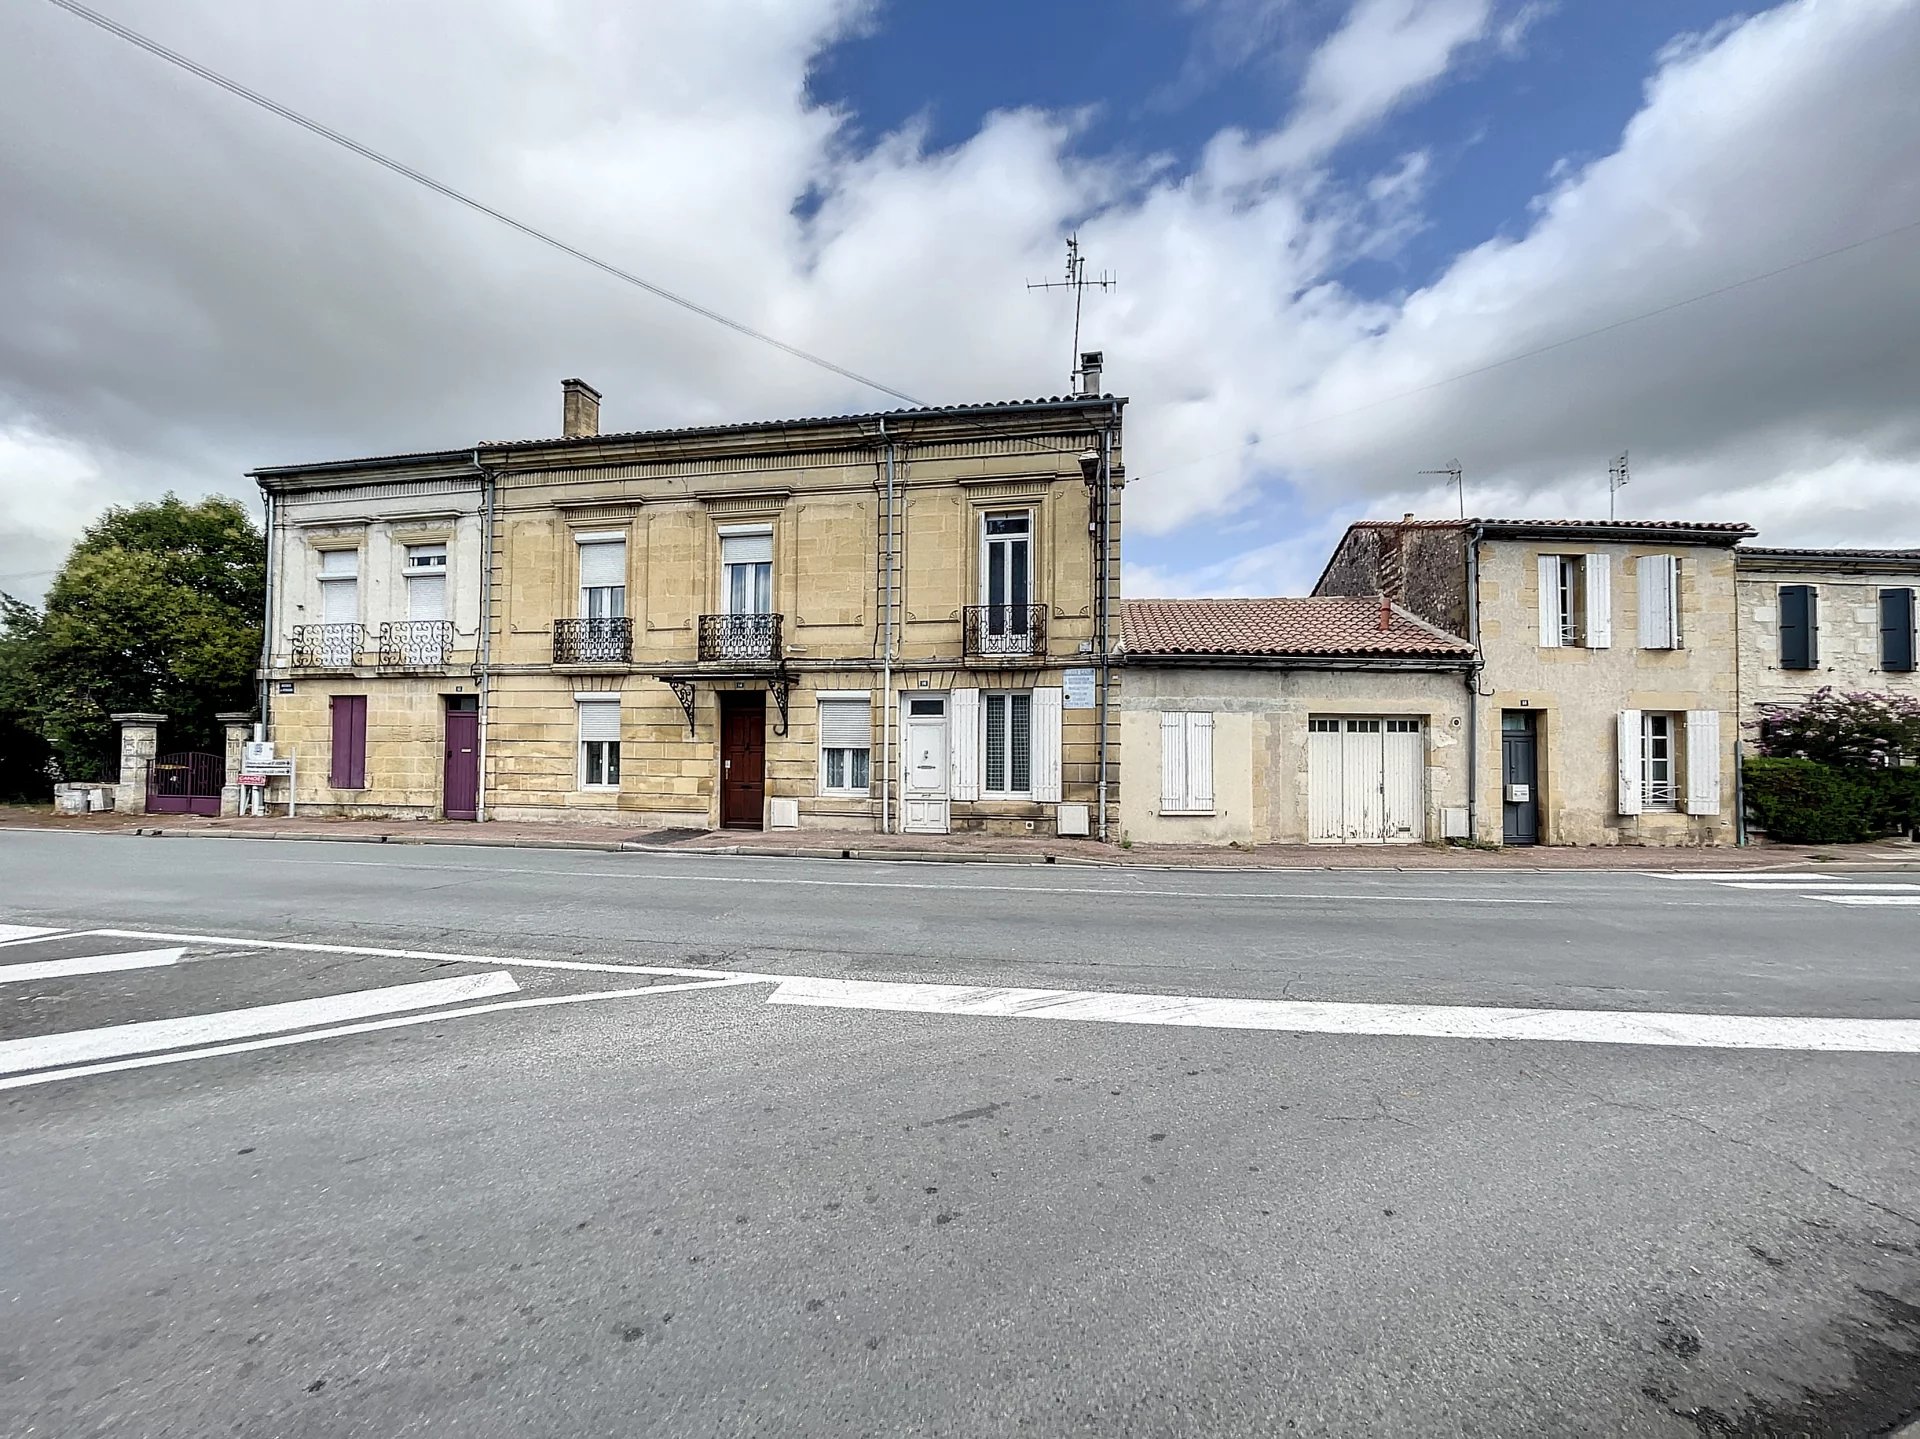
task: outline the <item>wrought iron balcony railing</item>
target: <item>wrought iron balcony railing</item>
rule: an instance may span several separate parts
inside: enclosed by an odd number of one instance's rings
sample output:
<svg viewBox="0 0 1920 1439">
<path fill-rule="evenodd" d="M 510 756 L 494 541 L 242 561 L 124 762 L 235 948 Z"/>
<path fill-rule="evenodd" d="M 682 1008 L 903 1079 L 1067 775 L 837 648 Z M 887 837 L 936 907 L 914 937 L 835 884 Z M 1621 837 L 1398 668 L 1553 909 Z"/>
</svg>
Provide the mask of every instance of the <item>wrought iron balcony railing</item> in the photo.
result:
<svg viewBox="0 0 1920 1439">
<path fill-rule="evenodd" d="M 455 637 L 454 624 L 450 621 L 406 621 L 382 623 L 378 636 L 377 663 L 384 668 L 426 668 L 443 666 L 449 662 Z"/>
<path fill-rule="evenodd" d="M 782 658 L 782 615 L 774 613 L 701 615 L 699 631 L 699 658 L 703 661 L 735 661 L 778 660 Z"/>
<path fill-rule="evenodd" d="M 970 658 L 1026 658 L 1045 655 L 1048 607 L 1043 604 L 991 604 L 966 607 L 963 618 L 964 654 Z"/>
<path fill-rule="evenodd" d="M 365 629 L 357 623 L 298 624 L 291 629 L 291 667 L 307 669 L 350 669 L 357 663 L 365 645 Z"/>
<path fill-rule="evenodd" d="M 558 619 L 553 624 L 553 664 L 626 664 L 632 661 L 632 620 L 626 617 L 599 617 L 579 619 Z"/>
</svg>

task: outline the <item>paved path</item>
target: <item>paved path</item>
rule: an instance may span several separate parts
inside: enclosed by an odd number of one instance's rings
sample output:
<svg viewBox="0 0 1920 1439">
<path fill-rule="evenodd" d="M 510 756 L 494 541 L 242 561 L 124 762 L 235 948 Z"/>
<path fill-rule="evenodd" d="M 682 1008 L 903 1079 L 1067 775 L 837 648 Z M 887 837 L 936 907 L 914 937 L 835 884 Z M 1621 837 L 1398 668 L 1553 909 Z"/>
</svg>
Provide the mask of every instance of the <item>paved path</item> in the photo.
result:
<svg viewBox="0 0 1920 1439">
<path fill-rule="evenodd" d="M 1920 1025 L 1913 896 L 1898 876 L 1400 875 L 1140 874 L 376 848 L 8 833 L 0 847 L 0 1432 L 55 1435 L 290 1434 L 1874 1434 L 1920 1410 Z"/>
</svg>

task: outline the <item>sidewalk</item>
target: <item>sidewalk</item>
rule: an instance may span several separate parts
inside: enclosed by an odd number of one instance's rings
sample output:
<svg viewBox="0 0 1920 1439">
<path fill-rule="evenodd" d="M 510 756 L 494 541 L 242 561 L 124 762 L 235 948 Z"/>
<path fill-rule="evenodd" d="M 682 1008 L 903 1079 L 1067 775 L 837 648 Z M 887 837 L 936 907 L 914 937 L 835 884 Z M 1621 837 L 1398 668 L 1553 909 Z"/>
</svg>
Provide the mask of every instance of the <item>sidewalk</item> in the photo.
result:
<svg viewBox="0 0 1920 1439">
<path fill-rule="evenodd" d="M 1277 845 L 1242 849 L 1190 846 L 1108 845 L 1087 841 L 966 834 L 923 836 L 821 831 L 725 832 L 649 831 L 596 823 L 484 823 L 279 817 L 215 819 L 184 815 L 106 814 L 61 817 L 45 806 L 0 806 L 0 828 L 40 828 L 161 837 L 212 836 L 407 844 L 447 844 L 624 852 L 911 860 L 930 862 L 1273 869 L 1675 870 L 1790 869 L 1811 866 L 1920 867 L 1920 847 L 1905 843 L 1817 846 L 1758 845 L 1745 848 L 1541 847 L 1489 850 L 1424 845 L 1364 846 Z"/>
</svg>

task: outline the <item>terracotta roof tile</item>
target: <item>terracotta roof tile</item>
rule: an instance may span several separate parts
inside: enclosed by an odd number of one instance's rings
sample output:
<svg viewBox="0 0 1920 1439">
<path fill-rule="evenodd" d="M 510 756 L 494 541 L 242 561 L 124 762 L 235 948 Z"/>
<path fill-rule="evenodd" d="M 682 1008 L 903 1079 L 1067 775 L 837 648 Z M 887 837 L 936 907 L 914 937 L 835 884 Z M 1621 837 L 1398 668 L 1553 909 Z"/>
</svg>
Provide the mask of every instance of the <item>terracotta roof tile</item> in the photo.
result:
<svg viewBox="0 0 1920 1439">
<path fill-rule="evenodd" d="M 1742 522 L 1719 522 L 1648 519 L 1594 519 L 1560 518 L 1532 519 L 1492 518 L 1403 520 L 1379 519 L 1356 521 L 1349 527 L 1355 529 L 1394 529 L 1398 528 L 1443 529 L 1479 526 L 1498 531 L 1521 531 L 1566 529 L 1635 531 L 1649 529 L 1698 532 L 1709 534 L 1753 534 L 1752 527 Z"/>
<path fill-rule="evenodd" d="M 1342 597 L 1250 599 L 1134 600 L 1122 603 L 1122 630 L 1127 653 L 1145 656 L 1358 657 L 1468 658 L 1473 652 L 1466 642 L 1432 627 L 1397 605 L 1390 610 L 1388 629 L 1380 628 L 1380 602 L 1376 598 Z"/>
</svg>

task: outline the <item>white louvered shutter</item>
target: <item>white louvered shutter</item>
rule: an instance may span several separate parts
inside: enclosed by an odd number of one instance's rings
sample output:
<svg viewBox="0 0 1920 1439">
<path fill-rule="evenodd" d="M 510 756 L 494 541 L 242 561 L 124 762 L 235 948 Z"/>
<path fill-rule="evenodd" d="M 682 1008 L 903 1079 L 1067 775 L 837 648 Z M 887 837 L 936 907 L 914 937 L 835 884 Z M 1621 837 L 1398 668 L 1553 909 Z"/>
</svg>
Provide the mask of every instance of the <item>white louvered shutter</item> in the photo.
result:
<svg viewBox="0 0 1920 1439">
<path fill-rule="evenodd" d="M 1678 558 L 1670 555 L 1641 556 L 1637 563 L 1639 606 L 1639 643 L 1642 648 L 1661 649 L 1677 648 L 1680 644 L 1678 620 Z"/>
<path fill-rule="evenodd" d="M 580 584 L 582 589 L 624 587 L 626 583 L 626 546 L 624 541 L 583 542 L 579 546 L 579 562 Z"/>
<path fill-rule="evenodd" d="M 1611 647 L 1611 630 L 1610 557 L 1603 553 L 1590 553 L 1583 556 L 1585 609 L 1586 647 L 1595 649 Z"/>
<path fill-rule="evenodd" d="M 956 801 L 974 801 L 980 798 L 981 728 L 981 694 L 977 688 L 953 690 L 950 695 L 951 740 L 950 751 L 950 776 L 951 798 Z"/>
<path fill-rule="evenodd" d="M 1210 811 L 1213 807 L 1213 715 L 1209 712 L 1192 712 L 1185 715 L 1187 808 L 1197 811 Z"/>
<path fill-rule="evenodd" d="M 1161 761 L 1161 810 L 1177 811 L 1187 808 L 1186 797 L 1186 716 L 1179 712 L 1163 712 L 1160 717 Z"/>
<path fill-rule="evenodd" d="M 1691 815 L 1719 815 L 1721 808 L 1720 718 L 1718 710 L 1693 710 L 1686 714 L 1686 769 L 1687 813 Z"/>
<path fill-rule="evenodd" d="M 836 697 L 818 701 L 819 744 L 825 748 L 870 748 L 872 734 L 870 700 Z"/>
<path fill-rule="evenodd" d="M 1561 647 L 1559 620 L 1559 587 L 1560 561 L 1558 555 L 1538 555 L 1538 588 L 1539 644 L 1543 647 Z"/>
<path fill-rule="evenodd" d="M 620 705 L 617 699 L 577 702 L 580 742 L 620 741 Z"/>
<path fill-rule="evenodd" d="M 1033 689 L 1030 723 L 1031 745 L 1031 791 L 1033 799 L 1040 802 L 1059 802 L 1062 790 L 1062 690 L 1058 687 L 1042 687 Z"/>
<path fill-rule="evenodd" d="M 1623 815 L 1639 815 L 1643 809 L 1642 711 L 1635 709 L 1618 712 L 1618 744 L 1617 748 L 1618 790 L 1617 811 Z"/>
</svg>

